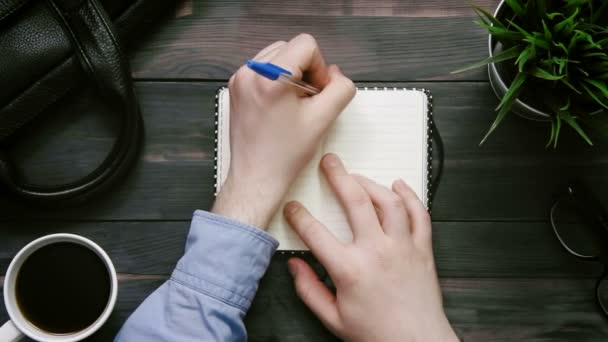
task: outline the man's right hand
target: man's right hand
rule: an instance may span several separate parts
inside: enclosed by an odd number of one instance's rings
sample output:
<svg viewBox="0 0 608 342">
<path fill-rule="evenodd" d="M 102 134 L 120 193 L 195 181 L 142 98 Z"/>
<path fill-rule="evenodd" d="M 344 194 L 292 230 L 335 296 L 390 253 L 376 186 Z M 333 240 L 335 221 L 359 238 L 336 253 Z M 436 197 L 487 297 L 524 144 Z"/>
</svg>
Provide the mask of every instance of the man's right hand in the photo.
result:
<svg viewBox="0 0 608 342">
<path fill-rule="evenodd" d="M 327 66 L 315 38 L 306 34 L 301 34 L 286 42 L 277 42 L 260 51 L 254 60 L 273 63 L 291 71 L 294 77 L 300 79 L 304 77 L 322 91 L 318 95 L 308 96 L 287 85 L 269 80 L 257 74 L 244 65 L 230 78 L 230 140 L 231 158 L 228 176 L 219 193 L 213 208 L 213 212 L 265 229 L 288 189 L 300 171 L 312 158 L 324 134 L 354 96 L 356 90 L 352 81 L 343 75 L 336 65 Z"/>
<path fill-rule="evenodd" d="M 441 293 L 433 259 L 430 216 L 414 192 L 401 180 L 395 181 L 391 190 L 364 177 L 347 173 L 338 157 L 330 154 L 323 158 L 321 165 L 323 172 L 345 209 L 354 237 L 352 243 L 344 244 L 339 241 L 299 203 L 293 202 L 285 206 L 284 213 L 288 221 L 320 262 L 324 265 L 335 284 L 337 290 L 335 295 L 320 281 L 310 266 L 299 258 L 289 259 L 289 269 L 295 280 L 296 291 L 304 302 L 332 332 L 343 339 L 351 341 L 459 341 L 444 312 Z"/>
</svg>

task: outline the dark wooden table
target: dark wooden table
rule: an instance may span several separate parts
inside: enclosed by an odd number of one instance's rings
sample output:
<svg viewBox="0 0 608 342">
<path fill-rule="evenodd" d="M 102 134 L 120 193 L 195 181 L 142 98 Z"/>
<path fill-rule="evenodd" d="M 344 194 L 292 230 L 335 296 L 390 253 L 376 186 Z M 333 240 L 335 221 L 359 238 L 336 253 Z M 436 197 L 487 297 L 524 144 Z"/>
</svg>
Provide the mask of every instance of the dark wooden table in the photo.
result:
<svg viewBox="0 0 608 342">
<path fill-rule="evenodd" d="M 445 172 L 434 206 L 434 248 L 447 311 L 451 322 L 466 341 L 560 340 L 599 341 L 608 337 L 608 321 L 596 310 L 593 281 L 601 271 L 600 267 L 575 260 L 562 251 L 547 222 L 553 193 L 570 177 L 578 176 L 593 184 L 604 202 L 608 197 L 608 162 L 606 142 L 590 149 L 567 130 L 557 150 L 544 148 L 548 133 L 548 125 L 510 116 L 482 148 L 477 145 L 493 119 L 497 101 L 490 88 L 485 70 L 453 76 L 450 71 L 486 57 L 486 34 L 473 23 L 474 14 L 463 0 L 368 0 L 286 1 L 188 0 L 168 15 L 131 52 L 131 63 L 146 126 L 146 142 L 139 162 L 126 181 L 105 197 L 78 209 L 45 211 L 27 208 L 3 196 L 0 200 L 0 274 L 4 274 L 13 255 L 27 242 L 46 233 L 65 232 L 80 234 L 95 240 L 110 254 L 121 277 L 117 307 L 110 321 L 93 339 L 110 340 L 130 313 L 167 278 L 181 254 L 193 210 L 210 208 L 213 200 L 213 99 L 217 87 L 224 84 L 234 70 L 264 46 L 278 39 L 288 39 L 301 31 L 316 35 L 328 61 L 340 65 L 346 74 L 362 85 L 392 85 L 429 88 L 434 93 L 437 124 L 445 142 Z M 35 129 L 36 139 L 25 139 L 16 152 L 30 179 L 47 182 L 74 179 L 96 166 L 111 146 L 115 121 L 101 110 L 92 114 L 86 102 L 68 102 L 61 111 Z M 321 341 L 334 339 L 298 300 L 285 267 L 285 256 L 275 257 L 246 321 L 251 341 Z M 498 0 L 477 0 L 482 5 L 494 9 Z M 3 305 L 0 309 L 0 322 L 8 318 Z"/>
</svg>

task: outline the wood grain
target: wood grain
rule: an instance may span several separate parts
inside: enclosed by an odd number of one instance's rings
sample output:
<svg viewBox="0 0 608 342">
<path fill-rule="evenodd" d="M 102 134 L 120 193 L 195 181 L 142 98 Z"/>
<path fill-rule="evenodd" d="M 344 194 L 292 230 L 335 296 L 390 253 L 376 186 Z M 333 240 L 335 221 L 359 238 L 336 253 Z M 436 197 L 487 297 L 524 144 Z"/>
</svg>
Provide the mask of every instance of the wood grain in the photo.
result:
<svg viewBox="0 0 608 342">
<path fill-rule="evenodd" d="M 176 17 L 170 18 L 149 33 L 131 55 L 133 74 L 137 79 L 188 79 L 227 80 L 236 69 L 265 46 L 277 40 L 288 40 L 299 33 L 306 32 L 316 37 L 328 62 L 341 65 L 345 73 L 357 81 L 466 80 L 487 80 L 486 71 L 482 69 L 462 75 L 451 75 L 450 72 L 487 57 L 487 34 L 473 22 L 475 16 L 466 2 L 457 0 L 443 1 L 348 1 L 344 0 L 320 1 L 213 1 L 191 0 L 185 16 L 180 6 Z M 498 0 L 486 0 L 479 3 L 492 11 L 497 4 Z"/>
<path fill-rule="evenodd" d="M 463 82 L 438 82 L 433 83 L 391 83 L 387 85 L 429 88 L 434 93 L 436 122 L 445 144 L 445 171 L 434 205 L 434 220 L 442 221 L 546 221 L 554 195 L 569 178 L 582 178 L 592 185 L 604 203 L 608 203 L 608 180 L 605 176 L 608 165 L 607 143 L 598 139 L 594 148 L 586 146 L 566 128 L 558 150 L 544 148 L 549 131 L 546 124 L 531 122 L 511 115 L 481 148 L 478 143 L 493 120 L 496 101 L 487 83 Z M 137 87 L 146 127 L 146 140 L 140 161 L 125 182 L 104 198 L 87 204 L 78 209 L 56 209 L 51 211 L 25 207 L 6 195 L 0 195 L 0 220 L 46 218 L 80 220 L 189 220 L 194 209 L 208 209 L 213 201 L 214 98 L 216 89 L 223 83 L 199 83 L 139 82 Z M 49 113 L 49 120 L 16 142 L 13 153 L 30 181 L 42 183 L 69 181 L 85 174 L 99 163 L 113 141 L 113 120 L 106 112 L 91 113 L 86 100 L 68 106 L 64 113 Z"/>
<path fill-rule="evenodd" d="M 606 341 L 608 326 L 595 305 L 594 284 L 602 269 L 597 265 L 578 261 L 563 252 L 547 223 L 549 209 L 557 193 L 569 178 L 580 178 L 591 184 L 604 204 L 608 204 L 608 141 L 596 137 L 594 149 L 586 146 L 567 129 L 557 150 L 543 148 L 548 136 L 547 125 L 510 116 L 482 148 L 477 145 L 494 118 L 495 99 L 483 68 L 466 74 L 453 75 L 449 72 L 487 57 L 486 33 L 472 22 L 476 18 L 466 0 L 409 0 L 245 1 L 237 0 L 215 1 L 189 0 L 183 1 L 131 51 L 130 57 L 146 128 L 146 141 L 138 164 L 125 181 L 103 197 L 78 208 L 56 208 L 51 210 L 29 207 L 0 191 L 0 284 L 12 257 L 24 244 L 41 235 L 57 232 L 77 233 L 95 240 L 107 251 L 121 274 L 118 303 L 108 323 L 89 340 L 110 341 L 136 307 L 167 278 L 181 255 L 193 210 L 210 208 L 213 200 L 214 97 L 216 89 L 248 58 L 269 43 L 305 32 L 315 35 L 328 62 L 339 64 L 347 75 L 368 86 L 428 87 L 434 94 L 436 122 L 445 144 L 445 171 L 433 208 L 434 251 L 448 317 L 464 341 Z M 84 89 L 75 95 L 76 101 L 67 100 L 14 140 L 10 151 L 28 180 L 35 183 L 61 183 L 79 178 L 99 164 L 113 143 L 117 121 L 94 91 Z M 291 254 L 277 254 L 273 259 L 246 321 L 250 341 L 332 341 L 336 340 L 298 299 L 284 264 Z M 320 265 L 308 254 L 304 255 L 327 283 L 329 279 Z M 478 4 L 492 10 L 499 0 L 478 0 Z M 0 323 L 8 319 L 4 305 L 0 303 Z"/>
<path fill-rule="evenodd" d="M 487 222 L 435 222 L 433 226 L 434 249 L 437 268 L 441 277 L 525 277 L 529 276 L 549 278 L 579 277 L 583 278 L 598 277 L 601 272 L 601 267 L 593 263 L 582 262 L 570 256 L 564 251 L 547 223 L 533 223 L 511 222 L 507 223 Z M 12 258 L 25 244 L 37 237 L 52 233 L 64 232 L 82 235 L 95 241 L 108 252 L 118 272 L 134 274 L 150 274 L 165 275 L 170 274 L 183 253 L 189 222 L 40 222 L 30 223 L 6 223 L 0 233 L 0 275 L 4 275 Z M 272 262 L 274 268 L 285 274 L 286 256 L 277 254 Z"/>
<path fill-rule="evenodd" d="M 444 295 L 444 303 L 449 319 L 461 337 L 466 341 L 602 341 L 608 334 L 608 328 L 594 301 L 594 284 L 593 280 L 515 279 L 442 279 L 441 284 Z M 336 340 L 316 319 L 297 297 L 290 278 L 283 269 L 279 276 L 272 268 L 263 280 L 259 292 L 245 321 L 250 341 L 332 341 Z M 163 280 L 132 280 L 120 282 L 119 294 L 115 312 L 107 323 L 91 340 L 96 341 L 109 341 L 118 331 L 131 312 L 153 291 L 162 284 Z M 8 319 L 5 308 L 0 305 L 0 322 Z"/>
<path fill-rule="evenodd" d="M 470 4 L 464 1 L 454 0 L 431 0 L 427 1 L 405 0 L 377 0 L 372 2 L 364 0 L 344 0 L 308 1 L 257 0 L 243 1 L 238 0 L 206 1 L 189 0 L 177 2 L 176 18 L 191 15 L 196 15 L 200 18 L 220 18 L 265 15 L 270 13 L 284 15 L 317 16 L 344 17 L 371 16 L 406 17 L 424 17 L 428 18 L 449 16 L 458 17 L 475 17 Z M 496 7 L 499 1 L 495 0 L 479 0 L 474 3 L 490 10 Z"/>
</svg>

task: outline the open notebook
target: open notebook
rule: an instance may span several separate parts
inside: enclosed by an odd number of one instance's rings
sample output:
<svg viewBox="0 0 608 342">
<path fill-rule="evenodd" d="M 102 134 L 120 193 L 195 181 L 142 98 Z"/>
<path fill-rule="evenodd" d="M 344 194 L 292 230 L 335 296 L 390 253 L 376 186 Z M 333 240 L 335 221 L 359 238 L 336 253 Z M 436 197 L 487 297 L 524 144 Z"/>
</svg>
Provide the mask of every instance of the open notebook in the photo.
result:
<svg viewBox="0 0 608 342">
<path fill-rule="evenodd" d="M 429 128 L 432 113 L 429 93 L 425 90 L 394 88 L 359 88 L 355 97 L 339 117 L 329 131 L 312 160 L 301 173 L 286 196 L 278 212 L 274 215 L 268 230 L 280 243 L 280 250 L 306 250 L 306 247 L 283 218 L 282 209 L 285 203 L 291 200 L 297 200 L 302 203 L 342 241 L 352 240 L 352 235 L 341 206 L 318 168 L 321 157 L 328 152 L 336 153 L 343 161 L 349 172 L 362 174 L 388 187 L 398 178 L 404 179 L 415 191 L 424 204 L 428 206 L 429 172 L 431 162 Z M 221 88 L 217 93 L 216 188 L 218 192 L 227 175 L 230 161 L 229 128 L 230 123 L 229 92 L 227 88 Z"/>
</svg>

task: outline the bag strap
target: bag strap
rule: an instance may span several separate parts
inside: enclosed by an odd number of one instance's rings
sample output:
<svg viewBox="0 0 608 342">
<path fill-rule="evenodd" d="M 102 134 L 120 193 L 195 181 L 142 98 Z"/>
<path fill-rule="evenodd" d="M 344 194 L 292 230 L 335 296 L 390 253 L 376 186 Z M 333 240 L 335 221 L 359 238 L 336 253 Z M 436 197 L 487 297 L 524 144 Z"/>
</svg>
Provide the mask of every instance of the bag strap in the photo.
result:
<svg viewBox="0 0 608 342">
<path fill-rule="evenodd" d="M 143 123 L 134 92 L 129 66 L 123 55 L 113 30 L 111 22 L 97 0 L 48 0 L 49 7 L 53 10 L 70 38 L 76 55 L 83 69 L 98 88 L 106 103 L 110 104 L 121 117 L 121 127 L 117 138 L 108 156 L 93 172 L 78 181 L 56 186 L 46 186 L 27 183 L 22 176 L 17 173 L 16 169 L 6 153 L 0 153 L 0 182 L 18 196 L 31 202 L 47 205 L 58 205 L 83 201 L 107 189 L 113 182 L 122 178 L 126 173 L 137 156 L 143 135 Z"/>
</svg>

